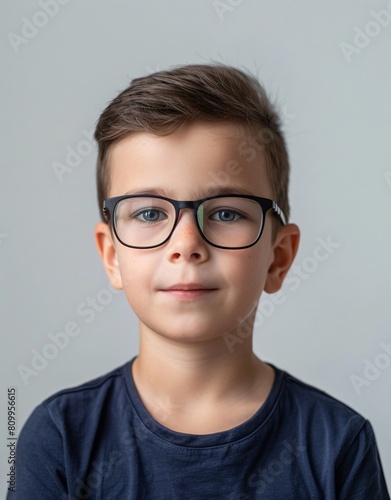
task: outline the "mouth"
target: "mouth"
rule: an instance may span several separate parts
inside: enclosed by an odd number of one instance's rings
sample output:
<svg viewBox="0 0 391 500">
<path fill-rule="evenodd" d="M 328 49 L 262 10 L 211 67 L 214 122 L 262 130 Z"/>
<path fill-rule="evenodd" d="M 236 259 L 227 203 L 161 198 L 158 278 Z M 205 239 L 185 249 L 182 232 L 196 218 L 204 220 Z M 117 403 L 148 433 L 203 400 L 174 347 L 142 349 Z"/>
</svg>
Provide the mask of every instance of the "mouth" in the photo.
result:
<svg viewBox="0 0 391 500">
<path fill-rule="evenodd" d="M 176 284 L 168 288 L 161 290 L 161 291 L 170 296 L 180 300 L 190 300 L 207 296 L 219 289 L 213 288 L 202 284 L 196 283 L 190 283 L 186 284 L 182 283 L 180 284 Z"/>
<path fill-rule="evenodd" d="M 180 283 L 182 284 L 176 284 L 168 288 L 164 289 L 164 291 L 190 291 L 201 290 L 205 291 L 210 290 L 216 290 L 216 288 L 214 288 L 197 283 L 192 283 L 186 284 Z"/>
</svg>

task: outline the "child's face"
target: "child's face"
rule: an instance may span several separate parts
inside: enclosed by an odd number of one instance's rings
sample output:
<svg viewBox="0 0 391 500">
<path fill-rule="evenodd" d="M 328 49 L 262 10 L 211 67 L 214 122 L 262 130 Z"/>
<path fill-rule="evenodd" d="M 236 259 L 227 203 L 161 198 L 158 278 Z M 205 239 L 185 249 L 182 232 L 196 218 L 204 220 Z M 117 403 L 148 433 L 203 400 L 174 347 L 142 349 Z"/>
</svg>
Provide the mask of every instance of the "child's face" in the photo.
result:
<svg viewBox="0 0 391 500">
<path fill-rule="evenodd" d="M 233 330 L 252 316 L 262 291 L 272 292 L 278 290 L 293 258 L 296 250 L 281 250 L 284 233 L 297 226 L 289 225 L 282 228 L 272 243 L 272 212 L 268 211 L 262 237 L 253 247 L 239 250 L 220 249 L 209 245 L 198 232 L 192 210 L 185 209 L 180 212 L 179 220 L 171 237 L 163 246 L 150 249 L 135 249 L 123 246 L 109 231 L 107 224 L 99 223 L 96 229 L 97 245 L 111 282 L 115 288 L 123 289 L 130 305 L 139 319 L 141 332 L 145 329 L 168 338 L 184 341 L 206 340 L 219 337 Z M 266 172 L 265 160 L 261 152 L 246 157 L 241 153 L 245 138 L 239 134 L 239 126 L 230 123 L 216 124 L 197 123 L 185 127 L 170 135 L 162 137 L 141 133 L 124 138 L 113 147 L 110 154 L 111 182 L 109 197 L 159 190 L 159 194 L 177 200 L 194 200 L 210 195 L 208 189 L 224 188 L 226 194 L 243 189 L 243 193 L 274 199 Z M 201 293 L 167 291 L 172 285 L 198 283 L 210 289 Z"/>
</svg>

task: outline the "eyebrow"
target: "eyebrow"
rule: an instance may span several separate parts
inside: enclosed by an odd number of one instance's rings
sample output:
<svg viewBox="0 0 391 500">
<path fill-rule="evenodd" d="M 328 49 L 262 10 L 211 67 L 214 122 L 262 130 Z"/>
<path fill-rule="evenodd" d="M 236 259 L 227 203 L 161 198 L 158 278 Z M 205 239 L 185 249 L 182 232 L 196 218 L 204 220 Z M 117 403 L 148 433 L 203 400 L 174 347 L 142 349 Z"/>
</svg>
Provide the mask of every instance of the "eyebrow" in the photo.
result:
<svg viewBox="0 0 391 500">
<path fill-rule="evenodd" d="M 149 187 L 151 188 L 145 187 L 147 188 L 143 188 L 136 190 L 131 190 L 124 193 L 124 196 L 131 195 L 158 195 L 168 197 L 170 197 L 171 192 L 162 188 L 154 187 Z"/>
<path fill-rule="evenodd" d="M 253 192 L 243 187 L 239 186 L 208 186 L 205 188 L 201 188 L 196 192 L 197 196 L 204 197 L 221 195 L 228 194 L 248 195 L 255 196 Z"/>
<path fill-rule="evenodd" d="M 195 190 L 194 194 L 195 198 L 205 198 L 211 196 L 216 196 L 221 195 L 232 194 L 245 195 L 256 196 L 253 192 L 243 187 L 239 186 L 206 186 L 199 189 Z M 170 189 L 166 189 L 154 186 L 156 187 L 148 187 L 136 190 L 127 191 L 124 195 L 155 195 L 170 198 L 174 197 L 173 191 Z"/>
</svg>

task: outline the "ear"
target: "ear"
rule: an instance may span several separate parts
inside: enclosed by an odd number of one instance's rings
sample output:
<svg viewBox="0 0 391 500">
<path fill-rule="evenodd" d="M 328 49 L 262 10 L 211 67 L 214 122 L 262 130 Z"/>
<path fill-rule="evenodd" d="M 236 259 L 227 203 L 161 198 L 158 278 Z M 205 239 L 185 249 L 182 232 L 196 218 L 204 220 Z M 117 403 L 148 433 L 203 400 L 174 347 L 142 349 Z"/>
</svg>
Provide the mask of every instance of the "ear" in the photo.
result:
<svg viewBox="0 0 391 500">
<path fill-rule="evenodd" d="M 293 224 L 288 224 L 279 229 L 273 245 L 272 253 L 273 257 L 268 270 L 264 291 L 268 293 L 276 293 L 281 287 L 284 279 L 289 270 L 297 252 L 300 238 L 300 231 L 297 225 Z"/>
<path fill-rule="evenodd" d="M 113 239 L 109 225 L 103 222 L 98 222 L 94 231 L 96 246 L 111 284 L 117 290 L 123 289 L 119 264 L 115 247 L 113 241 Z"/>
</svg>

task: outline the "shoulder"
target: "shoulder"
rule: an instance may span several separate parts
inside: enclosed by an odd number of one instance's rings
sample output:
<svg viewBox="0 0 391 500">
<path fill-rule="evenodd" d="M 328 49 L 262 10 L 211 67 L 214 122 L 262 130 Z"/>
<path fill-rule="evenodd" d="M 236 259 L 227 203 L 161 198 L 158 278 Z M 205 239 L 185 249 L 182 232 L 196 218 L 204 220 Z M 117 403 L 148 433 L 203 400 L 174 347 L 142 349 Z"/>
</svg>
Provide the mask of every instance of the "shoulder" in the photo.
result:
<svg viewBox="0 0 391 500">
<path fill-rule="evenodd" d="M 280 382 L 279 403 L 276 407 L 280 413 L 280 421 L 285 422 L 284 429 L 288 428 L 290 434 L 294 433 L 302 453 L 302 465 L 306 471 L 315 469 L 324 477 L 331 473 L 330 484 L 334 484 L 340 499 L 389 498 L 373 429 L 369 421 L 356 411 L 341 401 L 321 390 L 300 380 L 288 373 L 278 369 Z"/>
<path fill-rule="evenodd" d="M 130 405 L 125 383 L 127 367 L 130 371 L 130 362 L 104 375 L 72 388 L 62 390 L 49 397 L 36 407 L 24 424 L 17 442 L 16 457 L 16 466 L 18 498 L 33 498 L 30 493 L 34 490 L 35 498 L 60 498 L 60 492 L 66 493 L 68 480 L 67 475 L 71 471 L 75 474 L 90 462 L 90 455 L 97 436 L 110 436 L 110 430 L 117 427 L 119 415 L 123 415 L 125 405 Z"/>
<path fill-rule="evenodd" d="M 125 379 L 126 368 L 130 370 L 130 362 L 127 363 L 103 375 L 74 387 L 61 390 L 47 398 L 33 410 L 24 427 L 24 433 L 32 434 L 43 425 L 49 426 L 53 431 L 57 431 L 62 435 L 71 428 L 81 430 L 92 426 L 102 419 L 110 407 L 120 411 L 120 407 L 128 403 Z"/>
<path fill-rule="evenodd" d="M 291 425 L 296 428 L 297 435 L 301 435 L 306 444 L 307 453 L 313 457 L 326 457 L 329 464 L 331 458 L 334 465 L 338 468 L 350 457 L 349 461 L 358 454 L 363 456 L 371 449 L 373 454 L 377 453 L 375 436 L 370 422 L 358 412 L 346 404 L 322 390 L 300 380 L 286 372 L 280 372 L 282 380 L 279 406 L 284 420 L 288 419 Z"/>
<path fill-rule="evenodd" d="M 373 436 L 371 425 L 365 417 L 343 402 L 322 390 L 299 379 L 287 372 L 277 369 L 280 373 L 281 378 L 280 399 L 280 411 L 289 416 L 293 425 L 302 426 L 315 437 L 318 445 L 322 443 L 328 447 L 332 444 L 332 448 L 337 449 L 342 453 L 361 435 Z"/>
<path fill-rule="evenodd" d="M 111 398 L 119 392 L 124 390 L 124 374 L 126 369 L 129 368 L 130 363 L 129 362 L 103 375 L 83 383 L 77 386 L 61 390 L 44 400 L 42 404 L 50 413 L 57 410 L 66 411 L 71 404 L 73 411 L 78 409 L 73 407 L 76 403 L 82 403 L 81 407 L 85 408 L 90 405 L 94 406 L 101 404 L 103 399 Z"/>
<path fill-rule="evenodd" d="M 301 380 L 285 371 L 277 369 L 281 373 L 282 383 L 282 389 L 288 403 L 292 405 L 292 409 L 298 412 L 305 412 L 309 418 L 315 417 L 319 418 L 322 414 L 326 417 L 340 419 L 352 419 L 362 423 L 366 420 L 355 410 L 340 400 L 321 389 L 315 386 Z"/>
</svg>

